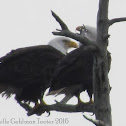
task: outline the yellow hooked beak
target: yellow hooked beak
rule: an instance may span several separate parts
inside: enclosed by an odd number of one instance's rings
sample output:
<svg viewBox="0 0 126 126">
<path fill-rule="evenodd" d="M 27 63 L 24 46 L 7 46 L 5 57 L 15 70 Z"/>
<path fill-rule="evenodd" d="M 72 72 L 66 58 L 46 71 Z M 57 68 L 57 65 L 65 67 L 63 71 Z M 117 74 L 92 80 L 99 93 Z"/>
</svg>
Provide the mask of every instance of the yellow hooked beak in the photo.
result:
<svg viewBox="0 0 126 126">
<path fill-rule="evenodd" d="M 76 31 L 80 31 L 86 27 L 82 26 L 78 26 L 76 29 Z"/>
<path fill-rule="evenodd" d="M 77 43 L 73 41 L 70 41 L 65 44 L 69 47 L 78 48 L 78 44 Z"/>
</svg>

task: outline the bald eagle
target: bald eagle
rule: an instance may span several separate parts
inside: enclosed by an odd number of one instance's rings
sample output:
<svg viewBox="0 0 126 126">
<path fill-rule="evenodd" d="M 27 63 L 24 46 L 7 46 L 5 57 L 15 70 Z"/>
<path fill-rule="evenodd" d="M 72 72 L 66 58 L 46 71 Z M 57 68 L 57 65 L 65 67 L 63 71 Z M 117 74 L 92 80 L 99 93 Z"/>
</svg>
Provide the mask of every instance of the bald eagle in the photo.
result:
<svg viewBox="0 0 126 126">
<path fill-rule="evenodd" d="M 63 94 L 64 94 L 67 96 L 65 97 L 68 101 L 73 95 L 74 97 L 74 95 L 78 97 L 78 102 L 81 103 L 81 98 L 80 100 L 79 96 L 81 92 L 86 90 L 87 91 L 90 98 L 90 102 L 92 102 L 93 86 L 93 66 L 95 54 L 99 51 L 96 46 L 96 50 L 93 50 L 91 46 L 92 45 L 87 46 L 83 46 L 81 43 L 79 48 L 70 53 L 65 57 L 62 60 L 57 66 L 55 70 L 54 74 L 51 81 L 51 86 L 48 95 Z M 87 38 L 91 41 L 92 41 L 96 42 L 97 36 L 97 29 L 93 27 L 89 26 L 80 26 L 75 29 L 81 32 L 79 34 Z M 108 57 L 110 57 L 110 53 L 108 51 Z M 110 68 L 110 64 L 108 59 L 109 66 Z M 68 99 L 67 98 L 68 95 Z"/>
<path fill-rule="evenodd" d="M 48 45 L 41 45 L 28 47 L 16 49 L 17 50 L 13 50 L 4 56 L 0 58 L 0 93 L 4 96 L 9 97 L 12 95 L 10 94 L 15 94 L 15 98 L 19 103 L 22 101 L 28 102 L 32 102 L 36 103 L 43 98 L 43 95 L 46 89 L 50 86 L 49 83 L 53 73 L 56 66 L 63 57 L 67 54 L 67 50 L 72 47 L 77 48 L 77 44 L 66 37 L 57 37 L 49 42 Z"/>
<path fill-rule="evenodd" d="M 91 102 L 93 91 L 93 83 L 92 85 L 93 77 L 93 58 L 94 52 L 91 47 L 92 46 L 85 46 L 87 47 L 82 46 L 81 47 L 71 52 L 62 59 L 61 61 L 57 66 L 54 73 L 51 82 L 51 86 L 48 95 L 55 95 L 64 94 L 67 96 L 71 95 L 73 96 L 77 96 L 78 98 L 78 102 L 81 103 L 81 101 L 80 96 L 79 98 L 81 92 L 86 90 L 88 92 Z"/>
<path fill-rule="evenodd" d="M 87 38 L 91 41 L 96 42 L 97 36 L 97 28 L 91 26 L 86 25 L 80 26 L 79 26 L 75 29 L 81 33 L 79 34 Z"/>
<path fill-rule="evenodd" d="M 84 26 L 79 26 L 75 29 L 81 33 L 79 34 L 87 38 L 91 41 L 96 42 L 97 38 L 97 28 L 95 27 L 90 26 L 86 25 L 82 25 Z M 108 66 L 108 73 L 110 71 L 111 63 L 111 54 L 107 49 Z M 82 45 L 81 43 L 80 46 Z"/>
</svg>

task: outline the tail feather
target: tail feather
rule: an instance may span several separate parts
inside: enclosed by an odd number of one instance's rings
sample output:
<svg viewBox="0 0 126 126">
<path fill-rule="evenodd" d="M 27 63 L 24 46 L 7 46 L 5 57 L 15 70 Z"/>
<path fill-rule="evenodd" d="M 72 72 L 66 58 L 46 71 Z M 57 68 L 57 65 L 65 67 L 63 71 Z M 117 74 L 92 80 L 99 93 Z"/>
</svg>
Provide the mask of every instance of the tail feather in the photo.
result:
<svg viewBox="0 0 126 126">
<path fill-rule="evenodd" d="M 0 87 L 0 94 L 6 90 L 8 88 L 6 87 Z"/>
<path fill-rule="evenodd" d="M 2 91 L 2 95 L 1 93 L 2 97 L 6 97 L 6 99 L 10 98 L 13 94 L 10 92 L 4 91 L 3 93 Z"/>
<path fill-rule="evenodd" d="M 13 94 L 19 94 L 20 91 L 15 88 L 5 87 L 0 87 L 0 93 L 2 97 L 6 97 L 6 99 L 10 98 Z"/>
<path fill-rule="evenodd" d="M 65 104 L 74 96 L 71 94 L 68 95 L 64 95 L 66 96 L 60 101 L 60 103 Z"/>
<path fill-rule="evenodd" d="M 47 96 L 52 95 L 56 95 L 56 96 L 60 94 L 65 94 L 63 93 L 59 93 L 64 91 L 63 90 L 66 88 L 62 88 L 60 89 L 48 92 L 46 95 Z"/>
</svg>

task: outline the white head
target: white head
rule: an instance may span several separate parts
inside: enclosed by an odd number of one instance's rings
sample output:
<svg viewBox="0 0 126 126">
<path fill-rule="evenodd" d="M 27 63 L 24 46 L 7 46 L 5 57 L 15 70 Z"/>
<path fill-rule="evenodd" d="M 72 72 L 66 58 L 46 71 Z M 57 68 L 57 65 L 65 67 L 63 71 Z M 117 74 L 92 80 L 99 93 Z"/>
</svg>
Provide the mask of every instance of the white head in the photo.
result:
<svg viewBox="0 0 126 126">
<path fill-rule="evenodd" d="M 84 26 L 79 26 L 75 29 L 78 31 L 80 31 L 80 35 L 82 35 L 89 39 L 91 41 L 96 41 L 97 37 L 97 29 L 96 28 L 91 26 L 86 25 Z"/>
<path fill-rule="evenodd" d="M 68 49 L 72 47 L 74 48 L 78 48 L 78 47 L 77 43 L 74 42 L 69 39 L 70 38 L 64 37 L 57 37 L 49 41 L 48 45 L 49 45 L 60 51 L 64 54 L 67 54 Z"/>
</svg>

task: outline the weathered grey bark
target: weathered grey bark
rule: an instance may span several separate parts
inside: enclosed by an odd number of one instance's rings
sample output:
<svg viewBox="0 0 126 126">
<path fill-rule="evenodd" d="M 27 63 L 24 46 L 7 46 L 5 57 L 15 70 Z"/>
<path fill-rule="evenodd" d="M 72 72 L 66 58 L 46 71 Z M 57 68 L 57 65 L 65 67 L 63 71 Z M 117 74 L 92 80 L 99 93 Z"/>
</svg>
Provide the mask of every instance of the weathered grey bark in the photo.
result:
<svg viewBox="0 0 126 126">
<path fill-rule="evenodd" d="M 85 104 L 81 105 L 82 106 L 74 105 L 64 104 L 58 103 L 51 105 L 39 105 L 39 107 L 34 109 L 35 108 L 30 107 L 28 104 L 24 103 L 19 103 L 21 107 L 22 107 L 28 112 L 27 115 L 30 116 L 34 114 L 40 115 L 44 113 L 45 112 L 55 111 L 64 112 L 72 113 L 79 112 L 94 112 L 94 108 L 93 106 L 95 105 L 91 104 L 89 105 Z"/>
<path fill-rule="evenodd" d="M 102 58 L 96 57 L 94 65 L 94 95 L 95 111 L 96 119 L 104 122 L 104 125 L 108 126 L 112 126 L 111 110 L 110 99 L 109 92 L 110 94 L 110 88 L 108 76 L 108 68 L 109 70 L 107 54 L 108 39 L 109 35 L 108 34 L 109 26 L 110 26 L 115 23 L 118 22 L 126 21 L 126 18 L 117 18 L 110 20 L 108 18 L 108 10 L 109 0 L 100 0 L 99 3 L 99 8 L 97 18 L 97 44 L 99 47 L 101 51 L 101 54 Z"/>
<path fill-rule="evenodd" d="M 103 121 L 106 124 L 104 125 L 111 126 L 112 124 L 111 113 L 110 96 L 109 98 L 110 87 L 108 77 L 108 62 L 107 55 L 108 37 L 109 36 L 108 33 L 109 26 L 108 13 L 108 8 L 109 0 L 100 0 L 99 3 L 99 8 L 97 18 L 97 44 L 99 47 L 101 51 L 101 54 L 102 58 L 97 56 L 96 57 L 94 64 L 94 83 L 94 93 L 95 113 L 96 119 L 99 120 Z"/>
</svg>

